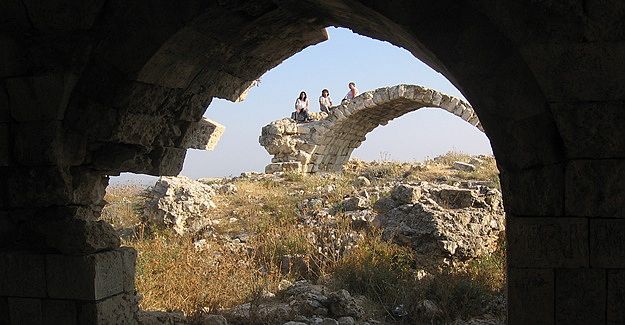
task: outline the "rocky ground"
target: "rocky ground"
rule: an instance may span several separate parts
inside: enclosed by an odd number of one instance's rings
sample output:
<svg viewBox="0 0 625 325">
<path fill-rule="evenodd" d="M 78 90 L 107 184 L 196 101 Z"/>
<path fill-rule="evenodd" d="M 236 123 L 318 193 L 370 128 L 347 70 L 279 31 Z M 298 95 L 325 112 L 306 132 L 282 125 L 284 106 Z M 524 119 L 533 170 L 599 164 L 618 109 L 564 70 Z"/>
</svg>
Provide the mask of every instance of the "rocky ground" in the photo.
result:
<svg viewBox="0 0 625 325">
<path fill-rule="evenodd" d="M 123 189 L 121 196 L 112 189 L 104 215 L 119 231 L 126 243 L 139 251 L 138 285 L 142 309 L 161 309 L 140 312 L 140 324 L 381 324 L 392 323 L 421 324 L 498 324 L 504 322 L 505 304 L 503 289 L 505 282 L 502 243 L 505 221 L 494 158 L 485 156 L 477 157 L 448 154 L 422 163 L 365 162 L 354 160 L 347 164 L 344 173 L 316 175 L 243 173 L 240 177 L 192 180 L 185 177 L 163 177 L 151 188 L 145 191 Z"/>
</svg>

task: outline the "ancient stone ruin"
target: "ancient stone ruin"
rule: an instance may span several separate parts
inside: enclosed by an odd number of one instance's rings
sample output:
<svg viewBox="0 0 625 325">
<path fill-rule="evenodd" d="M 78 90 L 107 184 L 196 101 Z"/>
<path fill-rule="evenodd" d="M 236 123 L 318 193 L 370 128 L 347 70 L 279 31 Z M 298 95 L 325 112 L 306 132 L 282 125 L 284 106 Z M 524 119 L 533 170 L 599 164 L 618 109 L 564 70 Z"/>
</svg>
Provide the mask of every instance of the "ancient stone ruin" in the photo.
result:
<svg viewBox="0 0 625 325">
<path fill-rule="evenodd" d="M 386 125 L 390 120 L 424 107 L 434 107 L 441 108 L 459 117 L 483 131 L 478 118 L 470 104 L 463 100 L 425 87 L 413 85 L 398 85 L 365 92 L 352 100 L 332 108 L 329 116 L 324 113 L 319 114 L 320 118 L 308 123 L 297 123 L 289 118 L 277 120 L 264 127 L 258 142 L 273 156 L 271 163 L 264 170 L 268 173 L 290 171 L 310 173 L 321 171 L 340 171 L 351 155 L 352 151 L 365 141 L 365 135 L 380 125 Z"/>
<path fill-rule="evenodd" d="M 497 2 L 481 0 L 366 1 L 348 0 L 272 1 L 265 0 L 140 2 L 128 1 L 5 1 L 0 2 L 0 322 L 12 324 L 103 324 L 133 322 L 132 282 L 133 256 L 123 251 L 107 226 L 97 222 L 109 176 L 125 172 L 167 175 L 179 174 L 188 146 L 185 137 L 195 128 L 213 97 L 235 100 L 265 72 L 306 47 L 327 40 L 326 26 L 347 27 L 361 34 L 403 47 L 456 85 L 473 105 L 498 160 L 507 219 L 508 315 L 509 324 L 621 324 L 625 322 L 625 108 L 625 4 L 621 1 L 531 1 Z"/>
<path fill-rule="evenodd" d="M 383 229 L 382 238 L 413 248 L 417 255 L 427 257 L 419 259 L 433 265 L 458 261 L 461 262 L 492 253 L 496 249 L 499 235 L 505 228 L 505 219 L 501 203 L 501 195 L 498 190 L 485 187 L 462 188 L 441 184 L 431 184 L 423 182 L 419 184 L 399 184 L 394 187 L 390 196 L 382 198 L 376 202 L 376 209 L 379 214 L 374 221 L 375 225 Z"/>
</svg>

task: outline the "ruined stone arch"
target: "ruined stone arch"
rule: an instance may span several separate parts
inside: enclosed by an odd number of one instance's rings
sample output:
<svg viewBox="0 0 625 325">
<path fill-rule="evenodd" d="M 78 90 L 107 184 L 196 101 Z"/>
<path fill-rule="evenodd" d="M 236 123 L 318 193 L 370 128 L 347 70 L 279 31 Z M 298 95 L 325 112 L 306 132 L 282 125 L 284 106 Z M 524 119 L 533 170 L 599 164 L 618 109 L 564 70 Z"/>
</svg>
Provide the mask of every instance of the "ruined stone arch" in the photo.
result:
<svg viewBox="0 0 625 325">
<path fill-rule="evenodd" d="M 108 176 L 124 171 L 162 175 L 179 173 L 188 144 L 186 140 L 199 126 L 201 117 L 212 97 L 237 98 L 256 77 L 306 46 L 324 40 L 323 26 L 340 26 L 403 47 L 451 80 L 472 104 L 490 140 L 500 168 L 507 217 L 509 324 L 593 323 L 624 322 L 625 249 L 622 196 L 625 192 L 624 131 L 625 68 L 621 63 L 625 53 L 625 5 L 619 2 L 571 1 L 521 1 L 513 2 L 432 0 L 412 1 L 345 0 L 153 1 L 4 1 L 0 3 L 0 194 L 0 320 L 21 321 L 26 314 L 35 323 L 43 321 L 53 305 L 75 315 L 83 324 L 112 322 L 133 313 L 127 293 L 132 292 L 133 253 L 120 249 L 108 226 L 97 221 Z M 71 269 L 77 277 L 61 277 Z M 111 311 L 112 304 L 126 309 Z"/>
<path fill-rule="evenodd" d="M 424 107 L 441 108 L 483 131 L 478 118 L 470 104 L 461 99 L 441 93 L 435 90 L 420 86 L 404 84 L 390 87 L 385 87 L 365 92 L 351 100 L 332 108 L 330 114 L 323 113 L 320 120 L 302 124 L 288 118 L 275 121 L 264 127 L 258 142 L 273 156 L 271 164 L 266 167 L 265 172 L 290 171 L 312 173 L 320 171 L 342 171 L 344 163 L 348 161 L 353 150 L 359 147 L 367 134 L 380 125 L 385 125 L 391 120 Z"/>
</svg>

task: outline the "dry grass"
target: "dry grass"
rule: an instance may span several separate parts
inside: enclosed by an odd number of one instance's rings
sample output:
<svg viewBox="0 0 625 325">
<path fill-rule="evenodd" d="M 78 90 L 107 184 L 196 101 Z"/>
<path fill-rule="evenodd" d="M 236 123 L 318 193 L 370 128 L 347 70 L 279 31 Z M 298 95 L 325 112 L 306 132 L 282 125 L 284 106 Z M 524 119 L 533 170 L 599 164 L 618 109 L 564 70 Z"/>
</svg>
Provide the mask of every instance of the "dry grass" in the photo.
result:
<svg viewBox="0 0 625 325">
<path fill-rule="evenodd" d="M 345 173 L 309 176 L 290 174 L 282 181 L 262 181 L 236 180 L 238 192 L 231 195 L 217 196 L 214 200 L 219 208 L 212 210 L 211 218 L 222 221 L 213 228 L 213 236 L 206 237 L 205 249 L 199 250 L 194 247 L 194 238 L 189 236 L 181 237 L 164 230 L 140 231 L 138 236 L 124 243 L 138 249 L 137 274 L 137 289 L 143 296 L 141 307 L 145 309 L 178 310 L 190 315 L 203 311 L 214 311 L 250 301 L 264 291 L 276 292 L 280 281 L 304 278 L 314 281 L 324 279 L 333 285 L 365 296 L 388 315 L 393 307 L 403 303 L 414 314 L 415 303 L 426 298 L 435 301 L 443 311 L 445 321 L 472 316 L 483 307 L 484 301 L 502 293 L 505 285 L 505 256 L 502 249 L 492 256 L 472 262 L 465 270 L 454 272 L 439 272 L 419 281 L 418 268 L 410 250 L 382 240 L 377 232 L 365 233 L 355 248 L 348 252 L 336 245 L 336 241 L 327 237 L 331 230 L 327 228 L 310 228 L 301 224 L 300 215 L 308 212 L 297 207 L 305 198 L 322 197 L 335 204 L 353 191 L 352 185 L 355 178 L 365 174 L 374 185 L 396 180 L 434 180 L 445 176 L 450 183 L 460 179 L 492 180 L 498 176 L 494 160 L 484 159 L 475 172 L 465 173 L 449 169 L 454 160 L 467 161 L 469 156 L 450 153 L 443 158 L 428 161 L 420 167 L 413 164 L 386 162 L 371 164 L 351 162 Z M 142 189 L 135 186 L 109 189 L 106 198 L 109 203 L 102 216 L 118 228 L 141 224 Z M 281 262 L 285 255 L 301 256 L 309 268 L 307 274 L 295 271 L 281 273 Z M 349 236 L 350 222 L 338 214 L 332 230 L 335 237 Z M 224 239 L 243 233 L 249 236 L 244 244 L 234 246 Z M 311 236 L 319 239 L 315 245 L 310 241 Z M 329 186 L 333 191 L 323 190 Z"/>
<path fill-rule="evenodd" d="M 147 198 L 143 195 L 146 187 L 134 184 L 126 185 L 112 186 L 108 187 L 104 198 L 107 204 L 103 209 L 101 214 L 101 218 L 112 224 L 117 229 L 131 227 L 141 223 L 141 210 Z"/>
<path fill-rule="evenodd" d="M 418 303 L 426 299 L 434 302 L 441 310 L 441 316 L 436 320 L 448 323 L 460 318 L 465 319 L 482 315 L 485 311 L 485 303 L 495 300 L 504 294 L 505 286 L 505 258 L 504 249 L 500 249 L 494 255 L 473 261 L 468 268 L 461 270 L 442 269 L 423 276 L 409 249 L 382 241 L 378 235 L 365 238 L 359 246 L 337 264 L 333 270 L 336 285 L 345 288 L 354 293 L 361 294 L 378 303 L 386 313 L 387 318 L 394 319 L 391 310 L 402 304 L 413 318 L 403 319 L 402 323 L 419 323 L 427 319 L 418 319 Z M 494 315 L 502 318 L 506 315 Z"/>
<path fill-rule="evenodd" d="M 169 233 L 160 233 L 148 238 L 144 238 L 128 243 L 139 251 L 137 266 L 137 289 L 143 296 L 140 307 L 151 310 L 179 310 L 191 315 L 201 310 L 211 312 L 239 304 L 250 299 L 265 287 L 275 287 L 281 278 L 276 270 L 264 270 L 257 268 L 253 257 L 244 251 L 230 249 L 216 240 L 208 241 L 204 250 L 196 250 L 190 237 L 179 237 Z"/>
<path fill-rule="evenodd" d="M 384 160 L 377 162 L 365 162 L 357 160 L 350 160 L 345 167 L 345 174 L 355 176 L 361 175 L 370 179 L 374 184 L 387 182 L 388 180 L 405 181 L 417 181 L 440 182 L 451 184 L 467 180 L 484 181 L 491 187 L 500 189 L 499 174 L 494 156 L 479 156 L 479 162 L 475 161 L 475 157 L 467 154 L 452 151 L 441 156 L 418 163 L 395 162 Z M 452 168 L 454 161 L 469 163 L 476 165 L 476 170 L 471 172 L 461 171 Z"/>
</svg>

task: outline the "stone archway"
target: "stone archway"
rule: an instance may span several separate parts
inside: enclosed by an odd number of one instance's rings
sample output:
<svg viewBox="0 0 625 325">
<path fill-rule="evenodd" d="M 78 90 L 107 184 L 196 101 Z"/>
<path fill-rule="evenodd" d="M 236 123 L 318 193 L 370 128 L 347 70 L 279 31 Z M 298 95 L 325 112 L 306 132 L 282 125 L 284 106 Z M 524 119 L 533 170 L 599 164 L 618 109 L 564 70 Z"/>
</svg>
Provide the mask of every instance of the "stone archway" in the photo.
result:
<svg viewBox="0 0 625 325">
<path fill-rule="evenodd" d="M 385 87 L 366 92 L 346 103 L 333 108 L 330 115 L 323 117 L 318 121 L 303 124 L 299 124 L 288 118 L 272 122 L 263 128 L 258 142 L 273 156 L 271 164 L 266 167 L 265 172 L 290 171 L 312 173 L 319 171 L 341 171 L 344 163 L 348 161 L 351 154 L 365 139 L 365 135 L 380 125 L 386 125 L 390 120 L 424 107 L 435 107 L 443 109 L 455 115 L 483 131 L 478 118 L 469 103 L 461 99 L 438 92 L 438 91 L 415 85 L 398 85 L 391 87 Z"/>
<path fill-rule="evenodd" d="M 624 176 L 625 69 L 620 60 L 625 56 L 625 5 L 620 2 L 568 1 L 563 3 L 527 1 L 505 4 L 488 1 L 437 1 L 251 0 L 211 2 L 193 0 L 124 2 L 96 0 L 78 3 L 67 1 L 5 1 L 0 4 L 0 249 L 0 320 L 15 323 L 100 323 L 130 321 L 132 317 L 133 252 L 123 251 L 107 225 L 97 221 L 108 176 L 124 171 L 165 175 L 178 174 L 186 152 L 184 138 L 194 129 L 212 97 L 235 98 L 260 74 L 306 46 L 324 40 L 323 26 L 341 26 L 403 47 L 451 80 L 471 102 L 492 145 L 501 173 L 508 227 L 509 324 L 593 323 L 623 323 L 625 277 Z"/>
</svg>

